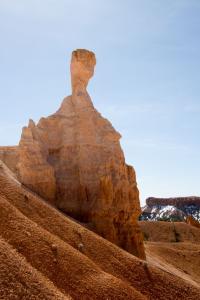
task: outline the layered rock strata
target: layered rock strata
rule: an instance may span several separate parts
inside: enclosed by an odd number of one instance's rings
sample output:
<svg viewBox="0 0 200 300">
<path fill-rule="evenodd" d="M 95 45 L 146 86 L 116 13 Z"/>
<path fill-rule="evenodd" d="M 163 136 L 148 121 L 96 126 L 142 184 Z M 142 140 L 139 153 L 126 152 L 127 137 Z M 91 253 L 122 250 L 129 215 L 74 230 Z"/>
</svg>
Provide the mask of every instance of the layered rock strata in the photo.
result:
<svg viewBox="0 0 200 300">
<path fill-rule="evenodd" d="M 140 217 L 140 220 L 152 220 L 157 221 L 155 220 L 176 221 L 186 221 L 187 217 L 190 216 L 195 220 L 200 221 L 200 197 L 194 196 L 190 196 L 188 197 L 163 198 L 159 198 L 151 197 L 146 199 L 146 206 L 142 208 L 142 213 Z"/>
<path fill-rule="evenodd" d="M 154 206 L 161 206 L 172 205 L 178 207 L 182 207 L 186 205 L 196 205 L 200 206 L 200 197 L 194 196 L 190 196 L 186 197 L 178 197 L 164 198 L 160 198 L 150 197 L 146 199 L 146 204 L 151 207 Z"/>
</svg>

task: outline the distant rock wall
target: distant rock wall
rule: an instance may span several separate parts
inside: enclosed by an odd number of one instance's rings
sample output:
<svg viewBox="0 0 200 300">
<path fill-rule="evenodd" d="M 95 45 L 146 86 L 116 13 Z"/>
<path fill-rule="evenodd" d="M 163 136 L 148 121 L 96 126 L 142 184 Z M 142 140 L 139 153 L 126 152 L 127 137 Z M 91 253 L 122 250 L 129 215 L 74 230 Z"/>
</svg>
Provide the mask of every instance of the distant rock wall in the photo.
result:
<svg viewBox="0 0 200 300">
<path fill-rule="evenodd" d="M 191 216 L 194 220 L 200 221 L 200 197 L 191 196 L 189 197 L 166 198 L 156 198 L 152 197 L 146 199 L 146 206 L 142 208 L 142 214 L 141 214 L 139 219 L 142 220 L 151 220 L 157 221 L 155 220 L 172 221 L 186 221 L 187 216 Z"/>
<path fill-rule="evenodd" d="M 179 208 L 180 207 L 191 205 L 195 205 L 200 206 L 200 197 L 191 196 L 189 197 L 185 197 L 167 198 L 157 198 L 151 197 L 146 199 L 146 204 L 151 207 L 154 206 L 163 206 L 170 205 L 175 206 Z"/>
</svg>

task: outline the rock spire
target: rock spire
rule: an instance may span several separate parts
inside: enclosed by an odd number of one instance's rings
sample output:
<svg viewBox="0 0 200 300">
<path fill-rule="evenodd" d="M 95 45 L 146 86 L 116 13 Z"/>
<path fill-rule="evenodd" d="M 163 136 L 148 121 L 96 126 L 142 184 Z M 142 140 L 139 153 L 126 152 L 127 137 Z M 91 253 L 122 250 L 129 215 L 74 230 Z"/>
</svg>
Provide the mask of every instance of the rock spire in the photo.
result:
<svg viewBox="0 0 200 300">
<path fill-rule="evenodd" d="M 80 221 L 91 225 L 93 230 L 107 239 L 128 251 L 142 258 L 145 258 L 142 236 L 137 221 L 140 211 L 139 196 L 134 169 L 125 163 L 124 155 L 119 142 L 121 137 L 108 120 L 102 117 L 100 113 L 95 109 L 86 88 L 89 80 L 93 75 L 96 62 L 94 52 L 80 49 L 72 52 L 71 67 L 72 95 L 65 98 L 57 112 L 46 118 L 41 118 L 37 125 L 31 120 L 28 126 L 23 128 L 22 134 L 19 146 L 18 174 L 22 183 L 49 201 L 54 205 L 67 214 Z"/>
</svg>

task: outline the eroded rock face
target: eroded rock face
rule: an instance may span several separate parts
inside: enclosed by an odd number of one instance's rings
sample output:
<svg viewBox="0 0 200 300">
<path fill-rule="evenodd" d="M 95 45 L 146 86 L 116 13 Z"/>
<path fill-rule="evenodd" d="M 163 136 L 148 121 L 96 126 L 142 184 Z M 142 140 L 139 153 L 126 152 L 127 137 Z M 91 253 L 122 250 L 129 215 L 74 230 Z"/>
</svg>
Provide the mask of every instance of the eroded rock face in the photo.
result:
<svg viewBox="0 0 200 300">
<path fill-rule="evenodd" d="M 172 205 L 178 207 L 182 207 L 188 205 L 196 205 L 200 206 L 200 197 L 194 196 L 191 196 L 187 197 L 180 197 L 164 198 L 160 198 L 150 197 L 146 199 L 146 204 L 151 207 L 154 206 L 161 206 Z"/>
<path fill-rule="evenodd" d="M 189 216 L 190 216 L 199 222 L 200 220 L 200 197 L 194 196 L 190 196 L 188 197 L 160 198 L 150 197 L 146 199 L 146 206 L 142 208 L 142 213 L 140 217 L 140 220 L 149 220 L 154 221 L 158 220 L 173 221 L 185 221 L 188 215 Z"/>
<path fill-rule="evenodd" d="M 137 221 L 140 211 L 139 197 L 134 170 L 131 166 L 126 165 L 124 155 L 119 142 L 121 136 L 112 126 L 110 122 L 101 116 L 94 107 L 86 88 L 89 80 L 93 74 L 96 61 L 94 53 L 83 49 L 72 52 L 71 69 L 72 95 L 64 99 L 60 108 L 56 113 L 46 118 L 42 118 L 36 126 L 31 119 L 28 126 L 23 128 L 22 134 L 19 146 L 19 159 L 18 166 L 19 178 L 21 182 L 51 202 L 69 215 L 83 222 L 91 223 L 95 231 L 107 239 L 141 258 L 145 257 L 142 237 Z"/>
<path fill-rule="evenodd" d="M 8 168 L 16 174 L 17 173 L 17 169 L 18 155 L 18 146 L 0 146 L 0 160 L 4 162 L 8 167 Z"/>
</svg>

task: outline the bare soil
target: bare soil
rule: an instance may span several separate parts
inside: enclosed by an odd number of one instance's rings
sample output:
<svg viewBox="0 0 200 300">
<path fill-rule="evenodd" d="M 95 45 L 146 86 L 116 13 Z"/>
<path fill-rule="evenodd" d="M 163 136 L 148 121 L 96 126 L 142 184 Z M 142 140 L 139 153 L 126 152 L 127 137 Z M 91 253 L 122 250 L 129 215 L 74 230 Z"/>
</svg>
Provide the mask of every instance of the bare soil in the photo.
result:
<svg viewBox="0 0 200 300">
<path fill-rule="evenodd" d="M 0 168 L 0 300 L 15 299 L 109 299 L 174 299 L 200 299 L 200 288 L 198 284 L 198 276 L 192 279 L 193 274 L 189 274 L 190 278 L 181 276 L 164 268 L 156 259 L 168 264 L 167 259 L 162 257 L 152 245 L 147 245 L 147 262 L 143 261 L 124 251 L 63 214 L 21 185 L 7 168 L 1 163 Z M 199 264 L 194 255 L 193 263 Z M 197 251 L 192 247 L 189 251 Z M 167 258 L 171 254 L 165 254 Z M 149 255 L 150 251 L 154 254 Z"/>
</svg>

